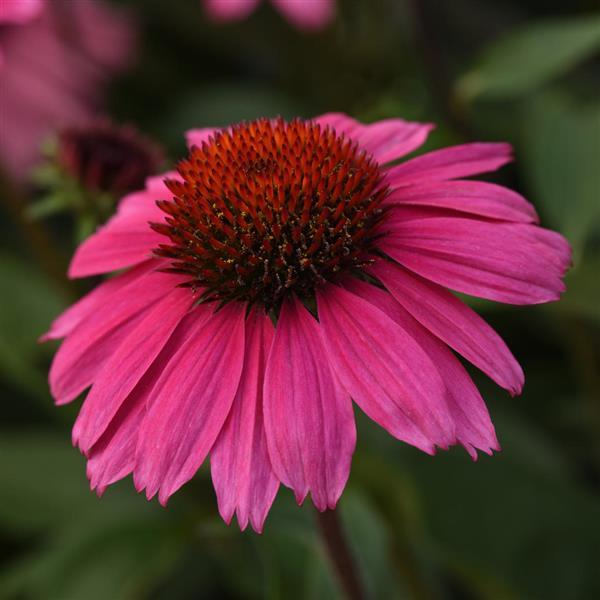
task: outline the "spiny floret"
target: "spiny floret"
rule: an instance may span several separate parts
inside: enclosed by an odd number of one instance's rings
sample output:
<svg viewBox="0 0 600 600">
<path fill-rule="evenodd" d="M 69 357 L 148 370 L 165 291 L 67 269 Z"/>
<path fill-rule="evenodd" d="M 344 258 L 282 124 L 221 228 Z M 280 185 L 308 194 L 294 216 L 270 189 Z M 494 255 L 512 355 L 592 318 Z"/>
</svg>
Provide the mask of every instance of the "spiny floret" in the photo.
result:
<svg viewBox="0 0 600 600">
<path fill-rule="evenodd" d="M 169 238 L 171 243 L 161 244 L 155 254 L 172 260 L 170 271 L 191 275 L 189 285 L 202 289 L 204 298 L 224 302 L 237 299 L 265 305 L 268 309 L 277 307 L 286 294 L 293 292 L 302 298 L 311 298 L 317 285 L 337 277 L 340 272 L 361 269 L 366 265 L 373 240 L 373 230 L 381 215 L 381 202 L 387 192 L 381 183 L 381 174 L 375 161 L 352 142 L 328 127 L 323 129 L 318 124 L 300 120 L 262 120 L 239 124 L 216 133 L 199 147 L 193 147 L 188 158 L 179 163 L 178 170 L 182 180 L 167 180 L 166 185 L 175 197 L 170 201 L 159 201 L 158 205 L 167 215 L 165 224 L 152 223 L 153 229 Z"/>
</svg>

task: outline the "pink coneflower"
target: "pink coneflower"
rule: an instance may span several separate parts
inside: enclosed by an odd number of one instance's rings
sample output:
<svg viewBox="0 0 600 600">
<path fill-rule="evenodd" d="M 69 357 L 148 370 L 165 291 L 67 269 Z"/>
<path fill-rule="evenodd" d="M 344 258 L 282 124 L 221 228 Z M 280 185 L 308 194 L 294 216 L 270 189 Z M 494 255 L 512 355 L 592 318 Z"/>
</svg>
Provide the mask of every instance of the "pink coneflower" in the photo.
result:
<svg viewBox="0 0 600 600">
<path fill-rule="evenodd" d="M 100 93 L 110 74 L 127 66 L 132 59 L 134 47 L 134 33 L 131 22 L 122 12 L 99 0 L 81 0 L 66 2 L 48 2 L 44 0 L 0 0 L 0 153 L 0 165 L 14 177 L 23 179 L 39 157 L 39 146 L 44 137 L 58 128 L 87 122 L 97 112 Z"/>
<path fill-rule="evenodd" d="M 87 456 L 90 485 L 99 492 L 132 472 L 136 488 L 163 503 L 191 478 L 209 455 L 221 515 L 228 523 L 236 511 L 240 526 L 260 530 L 281 481 L 293 490 L 299 503 L 310 493 L 317 510 L 335 507 L 348 478 L 356 436 L 352 401 L 392 435 L 428 453 L 461 443 L 473 458 L 500 448 L 485 404 L 453 349 L 514 395 L 523 385 L 522 370 L 498 334 L 446 288 L 515 305 L 555 301 L 564 289 L 561 279 L 570 262 L 570 247 L 560 235 L 537 226 L 536 211 L 522 196 L 501 186 L 463 179 L 501 167 L 512 158 L 508 144 L 474 143 L 435 151 L 393 166 L 388 164 L 422 145 L 432 126 L 392 119 L 365 126 L 342 114 L 328 114 L 309 121 L 260 120 L 219 130 L 190 131 L 191 153 L 174 172 L 148 181 L 145 190 L 125 197 L 110 222 L 78 247 L 70 268 L 72 278 L 128 269 L 105 282 L 58 318 L 45 338 L 65 338 L 50 371 L 50 386 L 58 404 L 66 404 L 92 385 L 73 430 L 73 440 Z"/>
<path fill-rule="evenodd" d="M 308 31 L 321 29 L 329 25 L 334 18 L 336 9 L 335 0 L 270 0 L 272 5 L 292 24 L 298 29 Z M 249 16 L 260 4 L 261 0 L 204 0 L 205 11 L 211 18 L 217 21 L 225 21 L 240 20 Z"/>
</svg>

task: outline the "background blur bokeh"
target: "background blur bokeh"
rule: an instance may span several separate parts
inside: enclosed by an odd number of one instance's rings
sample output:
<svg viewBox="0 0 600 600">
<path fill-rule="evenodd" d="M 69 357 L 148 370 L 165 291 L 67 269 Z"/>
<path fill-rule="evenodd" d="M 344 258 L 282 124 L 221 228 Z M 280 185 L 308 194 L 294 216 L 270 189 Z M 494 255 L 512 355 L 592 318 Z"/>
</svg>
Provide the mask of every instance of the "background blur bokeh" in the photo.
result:
<svg viewBox="0 0 600 600">
<path fill-rule="evenodd" d="M 524 395 L 514 399 L 474 372 L 492 414 L 503 451 L 474 463 L 460 447 L 432 458 L 398 441 L 359 416 L 359 440 L 349 484 L 339 506 L 365 581 L 372 598 L 463 599 L 479 598 L 600 599 L 600 10 L 594 0 L 339 0 L 336 22 L 316 34 L 296 30 L 266 2 L 245 21 L 225 24 L 209 21 L 198 0 L 131 0 L 124 2 L 138 28 L 137 62 L 110 80 L 104 112 L 118 122 L 129 122 L 163 146 L 171 161 L 184 154 L 184 130 L 263 116 L 308 116 L 339 109 L 365 121 L 395 116 L 438 124 L 425 149 L 472 140 L 509 140 L 516 148 L 516 163 L 490 178 L 523 192 L 536 205 L 545 226 L 561 231 L 573 245 L 575 265 L 567 278 L 568 292 L 559 304 L 534 307 L 508 307 L 478 301 L 474 304 L 505 338 L 526 371 Z M 35 343 L 55 315 L 92 284 L 67 282 L 64 273 L 77 236 L 77 217 L 67 211 L 45 219 L 33 218 L 29 207 L 44 195 L 43 186 L 14 178 L 4 164 L 0 194 L 0 386 L 2 405 L 0 444 L 0 597 L 46 600 L 248 598 L 335 598 L 340 593 L 315 527 L 311 505 L 297 508 L 290 491 L 282 488 L 261 537 L 220 521 L 207 468 L 173 498 L 166 510 L 136 494 L 129 479 L 114 486 L 100 501 L 88 489 L 83 458 L 70 446 L 70 429 L 79 405 L 53 408 L 45 377 L 55 346 Z M 8 94 L 7 84 L 0 70 L 0 94 Z"/>
</svg>

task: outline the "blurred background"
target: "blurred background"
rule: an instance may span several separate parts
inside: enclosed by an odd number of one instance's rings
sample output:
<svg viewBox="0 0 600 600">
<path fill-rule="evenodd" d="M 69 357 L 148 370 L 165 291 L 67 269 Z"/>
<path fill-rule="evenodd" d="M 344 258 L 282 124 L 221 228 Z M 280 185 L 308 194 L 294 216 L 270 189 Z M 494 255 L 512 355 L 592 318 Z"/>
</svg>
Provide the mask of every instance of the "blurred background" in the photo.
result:
<svg viewBox="0 0 600 600">
<path fill-rule="evenodd" d="M 524 395 L 514 399 L 473 372 L 492 414 L 503 452 L 473 462 L 460 447 L 432 458 L 396 440 L 361 416 L 353 471 L 339 507 L 371 598 L 433 599 L 600 599 L 600 8 L 594 0 L 332 0 L 336 13 L 309 23 L 278 11 L 266 0 L 242 20 L 208 12 L 200 0 L 30 0 L 8 13 L 9 0 L 0 0 L 0 311 L 0 387 L 2 402 L 0 442 L 0 597 L 44 600 L 249 598 L 290 599 L 337 598 L 341 594 L 316 529 L 311 505 L 297 508 L 290 491 L 282 488 L 261 536 L 220 521 L 206 467 L 164 509 L 136 494 L 129 478 L 111 488 L 100 501 L 89 491 L 83 458 L 70 445 L 70 430 L 80 403 L 54 408 L 45 379 L 55 345 L 36 343 L 55 315 L 98 281 L 70 282 L 64 277 L 69 257 L 78 241 L 109 216 L 118 198 L 147 174 L 167 169 L 185 152 L 185 130 L 274 115 L 309 117 L 332 109 L 366 121 L 394 117 L 438 123 L 424 150 L 472 140 L 512 142 L 517 161 L 489 179 L 519 190 L 535 204 L 544 225 L 562 232 L 574 247 L 574 266 L 567 279 L 568 292 L 558 304 L 534 307 L 508 307 L 480 301 L 471 303 L 499 330 L 525 369 Z M 111 163 L 107 173 L 98 171 L 83 142 L 91 124 L 93 139 L 110 138 L 103 150 Z M 107 119 L 130 126 L 109 138 Z M 123 170 L 120 151 L 138 166 Z"/>
</svg>

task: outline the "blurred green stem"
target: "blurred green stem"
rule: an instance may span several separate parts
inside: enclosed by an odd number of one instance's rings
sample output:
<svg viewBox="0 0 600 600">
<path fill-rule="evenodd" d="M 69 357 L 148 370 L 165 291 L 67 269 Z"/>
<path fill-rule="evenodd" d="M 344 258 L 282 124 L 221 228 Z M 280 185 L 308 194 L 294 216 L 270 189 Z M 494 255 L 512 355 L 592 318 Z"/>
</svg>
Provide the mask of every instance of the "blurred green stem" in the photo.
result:
<svg viewBox="0 0 600 600">
<path fill-rule="evenodd" d="M 15 224 L 22 238 L 27 244 L 28 249 L 42 269 L 64 294 L 67 299 L 71 300 L 79 295 L 76 288 L 65 276 L 67 268 L 67 260 L 57 248 L 43 226 L 37 221 L 27 218 L 25 211 L 28 205 L 27 199 L 21 193 L 18 187 L 0 170 L 0 201 Z"/>
<path fill-rule="evenodd" d="M 366 596 L 360 579 L 357 566 L 344 531 L 343 525 L 336 510 L 328 510 L 316 513 L 320 532 L 331 562 L 334 567 L 339 582 L 349 600 L 364 600 Z"/>
<path fill-rule="evenodd" d="M 586 324 L 578 319 L 569 319 L 566 328 L 569 338 L 573 367 L 578 375 L 578 379 L 586 404 L 586 415 L 585 422 L 591 434 L 591 440 L 596 461 L 596 467 L 600 469 L 600 362 L 596 353 L 594 341 Z"/>
<path fill-rule="evenodd" d="M 434 103 L 449 125 L 462 137 L 466 139 L 472 139 L 471 128 L 458 104 L 455 102 L 452 87 L 452 81 L 449 73 L 444 50 L 440 44 L 439 21 L 437 17 L 439 9 L 435 9 L 428 0 L 409 0 L 409 5 L 414 25 L 415 39 Z"/>
</svg>

